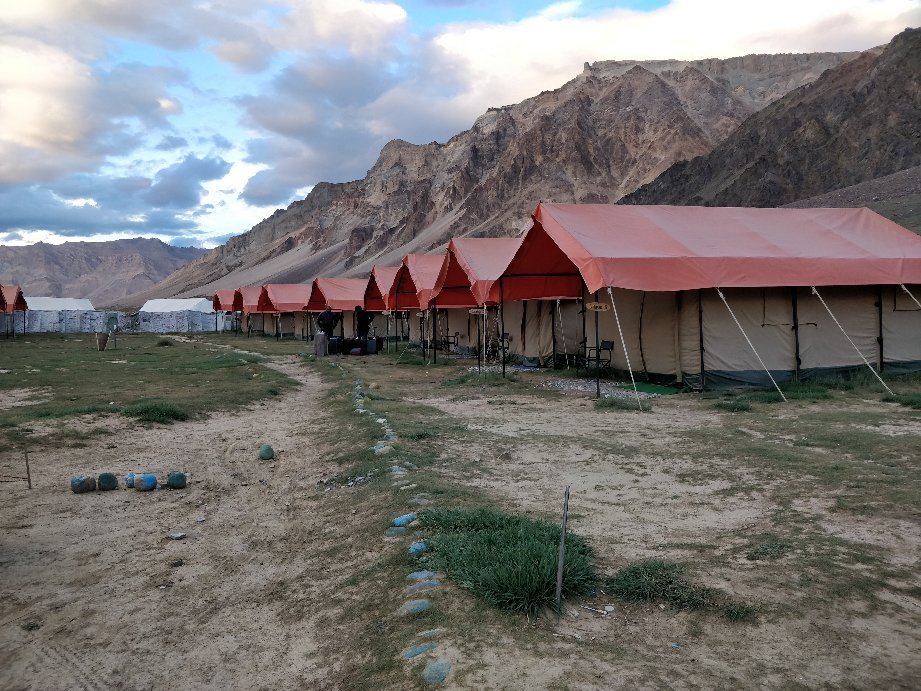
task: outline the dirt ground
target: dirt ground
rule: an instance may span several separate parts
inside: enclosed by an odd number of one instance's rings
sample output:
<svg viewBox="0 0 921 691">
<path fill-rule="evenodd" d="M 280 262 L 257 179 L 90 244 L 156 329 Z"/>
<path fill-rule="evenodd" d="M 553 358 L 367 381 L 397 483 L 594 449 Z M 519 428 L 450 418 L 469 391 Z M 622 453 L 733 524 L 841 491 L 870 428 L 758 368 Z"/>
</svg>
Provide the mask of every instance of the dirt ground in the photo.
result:
<svg viewBox="0 0 921 691">
<path fill-rule="evenodd" d="M 620 603 L 603 593 L 569 605 L 560 623 L 495 613 L 449 583 L 434 599 L 439 613 L 414 626 L 394 618 L 406 566 L 404 543 L 380 538 L 391 516 L 411 508 L 408 494 L 384 479 L 324 493 L 316 484 L 345 470 L 327 460 L 326 432 L 340 424 L 322 402 L 330 382 L 289 356 L 272 358 L 272 365 L 299 381 L 300 387 L 241 411 L 163 427 L 104 417 L 114 434 L 90 438 L 85 447 L 30 454 L 35 490 L 13 483 L 0 484 L 0 689 L 257 689 L 420 688 L 418 663 L 401 663 L 398 655 L 421 627 L 444 627 L 438 655 L 453 664 L 447 688 L 568 689 L 647 688 L 917 688 L 921 673 L 921 581 L 921 513 L 871 516 L 835 512 L 836 490 L 821 486 L 792 491 L 792 475 L 738 463 L 720 454 L 726 435 L 789 447 L 781 408 L 759 427 L 687 396 L 657 398 L 653 413 L 597 411 L 585 395 L 445 390 L 436 374 L 399 371 L 387 363 L 349 365 L 343 381 L 372 382 L 381 399 L 367 403 L 400 427 L 422 421 L 437 461 L 411 476 L 418 490 L 450 486 L 508 509 L 541 516 L 557 515 L 564 485 L 572 485 L 570 528 L 590 540 L 602 574 L 644 557 L 695 561 L 698 580 L 762 607 L 757 623 L 730 623 L 714 615 Z M 189 473 L 189 488 L 144 493 L 127 490 L 76 495 L 67 490 L 69 477 L 80 472 L 149 470 L 162 476 L 171 468 Z M 759 535 L 787 529 L 800 540 L 791 554 L 772 562 L 746 560 L 744 552 Z M 875 599 L 834 589 L 871 569 L 887 572 L 890 585 Z M 916 416 L 905 413 L 880 433 L 916 437 Z M 0 472 L 20 473 L 19 453 L 0 449 Z M 258 446 L 268 440 L 279 454 L 273 464 L 256 461 Z M 879 411 L 879 401 L 855 402 L 856 413 Z M 849 549 L 865 558 L 844 564 Z M 400 444 L 386 464 L 401 461 Z"/>
</svg>

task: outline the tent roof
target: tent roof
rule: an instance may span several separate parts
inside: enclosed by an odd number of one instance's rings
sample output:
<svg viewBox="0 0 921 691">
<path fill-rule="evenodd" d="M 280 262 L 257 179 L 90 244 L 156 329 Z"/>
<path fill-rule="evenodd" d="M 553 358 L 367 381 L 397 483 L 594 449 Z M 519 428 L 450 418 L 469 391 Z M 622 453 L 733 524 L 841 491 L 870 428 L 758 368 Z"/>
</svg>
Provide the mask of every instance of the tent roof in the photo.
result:
<svg viewBox="0 0 921 691">
<path fill-rule="evenodd" d="M 499 301 L 497 281 L 508 266 L 521 244 L 522 238 L 463 238 L 451 240 L 448 246 L 447 258 L 437 285 L 436 303 L 440 306 L 474 307 L 490 303 L 494 304 Z"/>
<path fill-rule="evenodd" d="M 416 308 L 427 309 L 435 294 L 435 288 L 446 260 L 446 254 L 432 255 L 410 254 L 405 256 L 395 278 L 389 294 L 389 306 L 394 309 L 412 309 Z"/>
<path fill-rule="evenodd" d="M 258 306 L 259 299 L 263 289 L 262 286 L 246 286 L 237 289 L 240 299 L 240 311 L 247 314 L 259 311 Z M 237 299 L 235 295 L 234 301 L 237 305 Z"/>
<path fill-rule="evenodd" d="M 367 279 L 349 278 L 315 278 L 313 284 L 313 288 L 306 306 L 307 310 L 313 312 L 323 311 L 326 305 L 337 311 L 351 311 L 357 306 L 363 306 L 365 291 L 368 283 Z"/>
<path fill-rule="evenodd" d="M 71 310 L 76 311 L 95 311 L 94 307 L 89 299 L 46 297 L 27 297 L 26 301 L 30 310 L 51 311 Z"/>
<path fill-rule="evenodd" d="M 258 304 L 259 311 L 268 312 L 300 312 L 305 311 L 305 307 L 310 298 L 313 283 L 303 283 L 301 284 L 265 284 L 261 293 Z"/>
<path fill-rule="evenodd" d="M 212 298 L 212 306 L 215 311 L 239 311 L 235 305 L 235 301 L 238 291 L 231 289 L 225 290 L 217 290 Z"/>
<path fill-rule="evenodd" d="M 712 287 L 751 287 L 921 283 L 921 237 L 867 209 L 811 209 L 549 204 L 539 203 L 521 248 L 528 244 L 533 231 L 538 243 L 542 230 L 579 270 L 590 293 L 608 286 L 647 291 L 676 291 Z M 525 267 L 519 262 L 518 271 L 523 274 Z"/>
<path fill-rule="evenodd" d="M 186 299 L 174 298 L 169 299 L 154 299 L 146 301 L 139 311 L 155 313 L 187 311 L 208 312 L 213 312 L 212 302 L 206 298 L 190 298 Z"/>
<path fill-rule="evenodd" d="M 368 280 L 364 298 L 366 309 L 374 311 L 382 311 L 389 308 L 389 295 L 400 266 L 386 266 L 374 265 Z"/>
<path fill-rule="evenodd" d="M 28 309 L 27 304 L 22 294 L 20 287 L 16 285 L 0 285 L 0 296 L 2 300 L 3 311 L 10 313 L 16 311 L 23 311 Z"/>
</svg>

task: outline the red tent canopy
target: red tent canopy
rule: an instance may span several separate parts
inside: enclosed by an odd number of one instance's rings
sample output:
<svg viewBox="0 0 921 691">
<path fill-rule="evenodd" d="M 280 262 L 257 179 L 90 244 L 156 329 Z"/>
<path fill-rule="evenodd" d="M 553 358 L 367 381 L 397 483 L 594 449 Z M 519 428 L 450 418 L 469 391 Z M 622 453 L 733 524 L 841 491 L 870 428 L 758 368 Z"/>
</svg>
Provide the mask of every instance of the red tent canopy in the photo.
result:
<svg viewBox="0 0 921 691">
<path fill-rule="evenodd" d="M 306 305 L 307 311 L 322 312 L 327 304 L 335 311 L 346 311 L 353 310 L 357 306 L 363 306 L 365 292 L 368 283 L 367 279 L 347 278 L 316 278 L 313 282 L 313 287 Z"/>
<path fill-rule="evenodd" d="M 451 240 L 448 246 L 446 261 L 436 287 L 435 302 L 440 307 L 473 307 L 498 303 L 498 279 L 506 269 L 522 242 L 522 238 L 463 238 Z"/>
<path fill-rule="evenodd" d="M 513 300 L 579 298 L 583 292 L 582 278 L 577 267 L 573 262 L 547 233 L 542 226 L 535 221 L 521 240 L 519 248 L 503 273 L 499 284 L 494 284 L 490 293 L 491 300 Z"/>
<path fill-rule="evenodd" d="M 446 254 L 434 255 L 409 254 L 405 256 L 395 278 L 389 294 L 389 303 L 391 309 L 428 309 L 435 294 L 435 287 L 437 283 L 446 259 Z"/>
<path fill-rule="evenodd" d="M 538 274 L 547 270 L 539 261 L 554 260 L 556 270 L 566 270 L 566 262 L 578 269 L 590 293 L 608 286 L 647 291 L 675 291 L 714 287 L 752 287 L 921 283 L 921 237 L 867 209 L 809 209 L 547 204 L 539 204 L 533 215 L 533 222 L 511 266 L 522 280 L 528 272 Z"/>
<path fill-rule="evenodd" d="M 260 311 L 258 307 L 259 300 L 263 289 L 262 286 L 249 286 L 236 289 L 240 297 L 240 311 L 246 314 L 254 313 Z M 235 296 L 234 304 L 237 304 Z"/>
<path fill-rule="evenodd" d="M 2 301 L 0 304 L 4 312 L 9 313 L 16 311 L 24 311 L 28 308 L 20 287 L 16 285 L 0 285 L 0 295 L 2 295 Z"/>
<path fill-rule="evenodd" d="M 305 311 L 305 306 L 311 297 L 312 283 L 304 284 L 265 284 L 260 295 L 258 305 L 259 311 L 268 312 L 300 312 Z"/>
<path fill-rule="evenodd" d="M 212 306 L 215 311 L 237 311 L 234 306 L 235 297 L 239 293 L 235 290 L 229 289 L 231 290 L 217 290 L 214 294 L 212 300 Z"/>
<path fill-rule="evenodd" d="M 389 308 L 389 294 L 400 267 L 395 267 L 374 265 L 368 280 L 364 300 L 366 309 L 373 311 L 383 311 Z"/>
</svg>

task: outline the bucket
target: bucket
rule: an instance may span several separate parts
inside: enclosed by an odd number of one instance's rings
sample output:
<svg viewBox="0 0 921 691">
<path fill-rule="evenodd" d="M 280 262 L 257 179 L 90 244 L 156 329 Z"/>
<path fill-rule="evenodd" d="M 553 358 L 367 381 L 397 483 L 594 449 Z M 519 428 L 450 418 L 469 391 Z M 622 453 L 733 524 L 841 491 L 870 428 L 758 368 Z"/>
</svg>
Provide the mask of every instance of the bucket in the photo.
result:
<svg viewBox="0 0 921 691">
<path fill-rule="evenodd" d="M 151 473 L 136 473 L 134 479 L 134 486 L 137 491 L 150 491 L 156 488 L 157 484 L 157 479 L 155 474 Z"/>
</svg>

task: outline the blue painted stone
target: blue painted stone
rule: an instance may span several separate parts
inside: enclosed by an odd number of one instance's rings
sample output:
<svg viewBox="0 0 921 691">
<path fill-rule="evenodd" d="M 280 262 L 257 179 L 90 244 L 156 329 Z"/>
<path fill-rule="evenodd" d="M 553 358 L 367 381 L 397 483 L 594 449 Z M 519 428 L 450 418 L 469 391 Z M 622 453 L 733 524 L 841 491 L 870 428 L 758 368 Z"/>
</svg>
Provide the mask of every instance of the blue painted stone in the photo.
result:
<svg viewBox="0 0 921 691">
<path fill-rule="evenodd" d="M 127 488 L 134 488 L 135 477 L 135 473 L 131 472 L 125 475 L 124 481 Z"/>
<path fill-rule="evenodd" d="M 417 518 L 417 514 L 413 513 L 402 515 L 392 520 L 392 525 L 399 527 L 405 526 L 407 525 Z"/>
<path fill-rule="evenodd" d="M 435 628 L 418 633 L 416 637 L 426 639 L 437 638 L 446 633 L 446 629 L 442 628 Z"/>
<path fill-rule="evenodd" d="M 436 580 L 424 580 L 408 586 L 404 590 L 404 594 L 409 595 L 439 587 L 442 584 Z"/>
<path fill-rule="evenodd" d="M 96 480 L 94 477 L 81 474 L 71 478 L 71 488 L 74 493 L 85 493 L 94 491 L 96 488 Z"/>
<path fill-rule="evenodd" d="M 418 556 L 425 552 L 428 548 L 427 544 L 423 542 L 415 542 L 410 546 L 408 550 L 408 554 L 413 557 Z"/>
<path fill-rule="evenodd" d="M 435 649 L 436 645 L 433 643 L 424 643 L 412 647 L 406 650 L 402 655 L 403 659 L 408 660 Z"/>
<path fill-rule="evenodd" d="M 417 570 L 407 575 L 407 580 L 414 580 L 418 581 L 431 579 L 439 575 L 439 574 L 433 571 L 427 570 Z"/>
<path fill-rule="evenodd" d="M 106 472 L 99 474 L 97 481 L 97 486 L 99 490 L 104 491 L 114 490 L 118 488 L 118 481 L 116 476 L 113 473 Z"/>
<path fill-rule="evenodd" d="M 439 685 L 444 683 L 446 680 L 451 668 L 450 662 L 443 660 L 437 660 L 427 664 L 422 673 L 422 678 L 426 683 Z"/>
<path fill-rule="evenodd" d="M 157 479 L 155 474 L 149 473 L 145 473 L 141 474 L 135 474 L 134 488 L 139 491 L 150 491 L 156 488 L 157 484 Z"/>
<path fill-rule="evenodd" d="M 398 537 L 403 535 L 407 533 L 407 529 L 404 527 L 390 527 L 383 532 L 386 537 Z"/>
<path fill-rule="evenodd" d="M 399 616 L 415 615 L 427 611 L 431 606 L 431 602 L 426 599 L 415 599 L 408 601 L 401 606 L 397 612 L 398 617 Z"/>
<path fill-rule="evenodd" d="M 389 441 L 393 441 L 397 440 L 397 436 L 395 433 L 389 432 L 384 434 L 384 439 Z"/>
<path fill-rule="evenodd" d="M 178 471 L 169 471 L 167 478 L 167 485 L 173 489 L 181 489 L 186 487 L 187 479 L 185 473 Z"/>
</svg>

